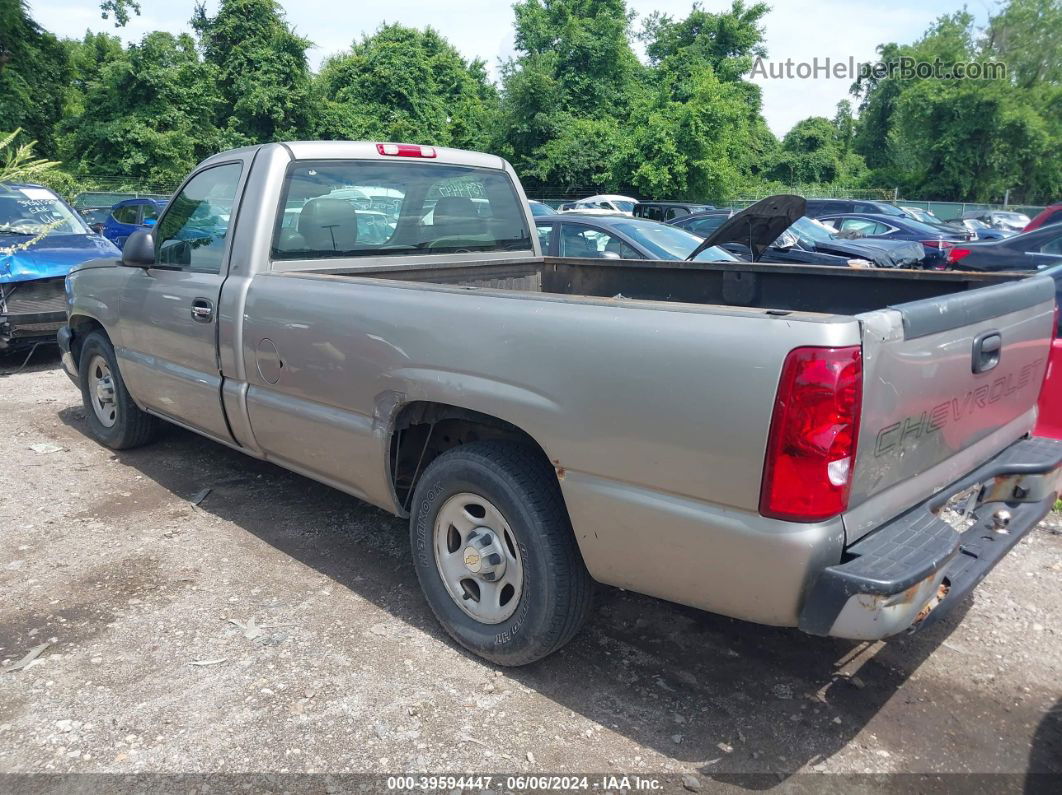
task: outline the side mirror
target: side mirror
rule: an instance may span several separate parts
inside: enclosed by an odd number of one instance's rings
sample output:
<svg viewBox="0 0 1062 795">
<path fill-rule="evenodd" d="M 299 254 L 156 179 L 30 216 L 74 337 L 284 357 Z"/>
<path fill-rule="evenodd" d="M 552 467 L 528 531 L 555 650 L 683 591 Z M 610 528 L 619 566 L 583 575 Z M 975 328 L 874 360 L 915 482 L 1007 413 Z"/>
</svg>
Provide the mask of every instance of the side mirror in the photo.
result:
<svg viewBox="0 0 1062 795">
<path fill-rule="evenodd" d="M 103 223 L 94 223 L 90 225 L 90 229 L 97 235 L 102 235 L 105 227 Z"/>
<path fill-rule="evenodd" d="M 155 246 L 152 228 L 144 228 L 136 231 L 128 237 L 122 250 L 122 265 L 132 267 L 149 268 L 155 264 Z"/>
</svg>

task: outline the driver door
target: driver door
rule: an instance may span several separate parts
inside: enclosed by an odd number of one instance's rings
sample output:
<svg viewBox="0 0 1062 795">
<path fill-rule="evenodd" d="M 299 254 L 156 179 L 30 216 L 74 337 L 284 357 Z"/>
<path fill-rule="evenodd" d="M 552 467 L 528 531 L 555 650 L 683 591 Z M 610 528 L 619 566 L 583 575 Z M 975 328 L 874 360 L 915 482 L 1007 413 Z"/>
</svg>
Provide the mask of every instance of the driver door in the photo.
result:
<svg viewBox="0 0 1062 795">
<path fill-rule="evenodd" d="M 247 164 L 239 160 L 202 169 L 188 180 L 155 226 L 156 266 L 140 270 L 127 281 L 120 300 L 123 348 L 121 352 L 123 375 L 130 384 L 132 393 L 149 409 L 219 439 L 231 441 L 220 398 L 221 378 L 217 346 L 217 311 L 221 289 L 227 273 L 228 250 L 237 196 L 242 187 Z"/>
</svg>

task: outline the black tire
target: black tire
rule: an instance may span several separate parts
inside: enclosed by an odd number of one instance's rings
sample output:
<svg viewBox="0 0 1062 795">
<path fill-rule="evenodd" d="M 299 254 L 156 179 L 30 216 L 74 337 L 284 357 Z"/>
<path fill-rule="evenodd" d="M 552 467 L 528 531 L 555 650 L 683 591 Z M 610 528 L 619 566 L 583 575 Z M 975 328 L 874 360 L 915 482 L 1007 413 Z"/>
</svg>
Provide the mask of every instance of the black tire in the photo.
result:
<svg viewBox="0 0 1062 795">
<path fill-rule="evenodd" d="M 161 423 L 159 419 L 141 410 L 129 395 L 119 370 L 113 347 L 103 331 L 94 331 L 87 336 L 81 348 L 79 363 L 79 382 L 81 389 L 86 422 L 93 437 L 107 447 L 118 450 L 134 448 L 151 442 L 158 434 Z M 115 422 L 109 428 L 97 416 L 89 394 L 89 366 L 97 355 L 105 359 L 109 368 L 114 388 Z"/>
<path fill-rule="evenodd" d="M 499 665 L 516 666 L 532 663 L 560 649 L 576 634 L 586 620 L 592 604 L 592 580 L 581 557 L 553 468 L 538 450 L 518 442 L 484 441 L 466 444 L 442 454 L 428 466 L 416 487 L 410 521 L 411 542 L 416 572 L 427 602 L 444 628 L 461 646 Z M 436 563 L 433 536 L 436 515 L 449 497 L 466 491 L 484 497 L 499 509 L 516 537 L 523 568 L 523 588 L 514 614 L 499 624 L 481 623 L 459 608 L 445 586 Z"/>
</svg>

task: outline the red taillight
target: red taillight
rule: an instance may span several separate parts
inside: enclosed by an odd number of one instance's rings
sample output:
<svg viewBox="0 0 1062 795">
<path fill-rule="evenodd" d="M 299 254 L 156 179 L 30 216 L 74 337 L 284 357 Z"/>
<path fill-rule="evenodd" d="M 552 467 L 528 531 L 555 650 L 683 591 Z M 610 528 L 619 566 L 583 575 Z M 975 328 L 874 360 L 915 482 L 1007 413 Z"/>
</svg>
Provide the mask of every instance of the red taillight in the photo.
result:
<svg viewBox="0 0 1062 795">
<path fill-rule="evenodd" d="M 437 154 L 434 147 L 411 144 L 379 143 L 375 145 L 380 155 L 407 157 L 436 158 Z"/>
<path fill-rule="evenodd" d="M 948 250 L 948 264 L 955 264 L 970 254 L 971 250 L 967 248 L 955 247 Z"/>
<path fill-rule="evenodd" d="M 936 249 L 949 249 L 955 246 L 953 242 L 941 240 L 926 240 L 928 241 L 921 241 L 924 246 Z"/>
<path fill-rule="evenodd" d="M 804 347 L 791 350 L 784 363 L 774 407 L 767 447 L 760 501 L 760 513 L 766 517 L 805 522 L 818 521 L 842 513 L 847 507 L 856 450 L 862 394 L 862 363 L 860 346 L 836 348 Z"/>
</svg>

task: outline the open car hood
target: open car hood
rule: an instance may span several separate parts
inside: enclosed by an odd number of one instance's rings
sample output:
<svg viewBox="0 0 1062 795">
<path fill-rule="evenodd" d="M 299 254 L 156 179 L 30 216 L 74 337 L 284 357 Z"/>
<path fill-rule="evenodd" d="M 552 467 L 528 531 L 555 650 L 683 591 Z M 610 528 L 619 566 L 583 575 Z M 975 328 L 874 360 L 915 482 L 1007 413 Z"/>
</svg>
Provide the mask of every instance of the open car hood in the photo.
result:
<svg viewBox="0 0 1062 795">
<path fill-rule="evenodd" d="M 708 247 L 730 243 L 738 243 L 748 246 L 752 252 L 754 261 L 759 261 L 765 251 L 795 221 L 806 214 L 806 202 L 804 198 L 796 195 L 780 194 L 759 201 L 731 217 L 706 238 L 690 258 Z"/>
</svg>

